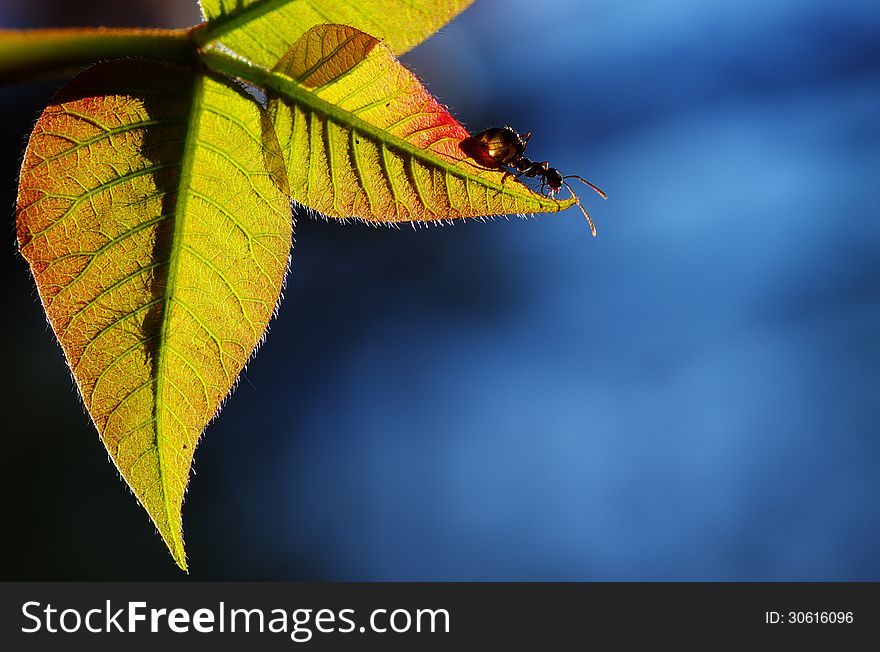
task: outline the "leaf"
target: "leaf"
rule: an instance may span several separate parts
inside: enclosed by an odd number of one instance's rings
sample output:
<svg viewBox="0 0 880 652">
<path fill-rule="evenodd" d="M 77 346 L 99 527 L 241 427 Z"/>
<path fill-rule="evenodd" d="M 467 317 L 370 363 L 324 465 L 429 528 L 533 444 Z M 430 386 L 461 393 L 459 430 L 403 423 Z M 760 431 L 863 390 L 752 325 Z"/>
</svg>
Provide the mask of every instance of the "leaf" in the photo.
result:
<svg viewBox="0 0 880 652">
<path fill-rule="evenodd" d="M 208 25 L 195 37 L 203 48 L 220 43 L 259 66 L 269 69 L 284 56 L 292 44 L 309 29 L 318 24 L 337 23 L 353 26 L 386 42 L 395 53 L 402 54 L 415 46 L 434 33 L 470 5 L 474 0 L 199 0 Z"/>
<path fill-rule="evenodd" d="M 60 342 L 84 402 L 114 463 L 150 516 L 180 567 L 186 569 L 181 512 L 195 445 L 263 336 L 280 295 L 291 241 L 290 197 L 325 215 L 379 221 L 428 221 L 497 214 L 564 210 L 575 202 L 537 194 L 504 170 L 483 166 L 461 149 L 469 134 L 392 55 L 421 39 L 467 4 L 365 0 L 357 6 L 373 6 L 368 22 L 391 41 L 391 47 L 352 26 L 311 23 L 318 0 L 240 0 L 229 14 L 221 12 L 191 35 L 206 47 L 193 51 L 192 70 L 133 60 L 97 65 L 70 82 L 43 113 L 31 136 L 22 169 L 17 210 L 17 237 L 22 254 L 29 261 L 47 316 Z M 240 78 L 266 90 L 265 109 L 232 82 L 214 72 Z M 348 0 L 320 14 L 344 17 L 353 4 Z M 411 13 L 434 5 L 442 10 L 414 21 Z M 300 37 L 292 48 L 278 49 L 286 34 Z M 231 43 L 254 57 L 256 64 L 228 48 Z"/>
<path fill-rule="evenodd" d="M 269 75 L 223 54 L 204 53 L 207 62 L 237 73 L 271 89 L 268 109 L 277 133 L 268 135 L 270 142 L 276 135 L 287 164 L 287 179 L 292 199 L 327 216 L 388 222 L 441 220 L 490 215 L 558 211 L 568 208 L 575 200 L 559 200 L 534 192 L 505 170 L 485 168 L 462 150 L 462 142 L 470 135 L 395 58 L 390 49 L 374 37 L 344 25 L 319 25 L 306 32 Z"/>
<path fill-rule="evenodd" d="M 262 337 L 279 298 L 291 241 L 290 204 L 264 166 L 258 105 L 225 82 L 203 74 L 149 61 L 126 60 L 94 66 L 70 82 L 44 111 L 31 136 L 22 168 L 17 210 L 17 235 L 22 254 L 29 261 L 45 311 L 62 347 L 85 404 L 114 463 L 152 519 L 180 567 L 186 569 L 181 520 L 181 508 L 195 446 L 204 427 L 213 416 Z"/>
</svg>

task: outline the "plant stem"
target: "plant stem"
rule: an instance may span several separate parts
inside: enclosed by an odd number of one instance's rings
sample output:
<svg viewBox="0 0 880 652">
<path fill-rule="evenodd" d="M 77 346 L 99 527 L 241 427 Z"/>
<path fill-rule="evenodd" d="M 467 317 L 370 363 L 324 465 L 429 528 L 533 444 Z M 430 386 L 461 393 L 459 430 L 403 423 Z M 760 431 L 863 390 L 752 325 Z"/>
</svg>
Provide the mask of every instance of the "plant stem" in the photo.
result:
<svg viewBox="0 0 880 652">
<path fill-rule="evenodd" d="M 194 47 L 190 40 L 191 29 L 87 28 L 68 29 L 0 30 L 0 85 L 68 74 L 76 69 L 100 60 L 127 56 L 155 58 L 176 63 L 192 63 Z"/>
</svg>

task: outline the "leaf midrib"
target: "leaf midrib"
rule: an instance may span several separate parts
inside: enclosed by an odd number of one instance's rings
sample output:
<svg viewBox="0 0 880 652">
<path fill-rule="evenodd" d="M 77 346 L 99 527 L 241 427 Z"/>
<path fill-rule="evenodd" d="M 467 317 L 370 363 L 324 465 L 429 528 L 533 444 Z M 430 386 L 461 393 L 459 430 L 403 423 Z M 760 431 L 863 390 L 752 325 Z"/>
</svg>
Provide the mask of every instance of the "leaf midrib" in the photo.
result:
<svg viewBox="0 0 880 652">
<path fill-rule="evenodd" d="M 193 84 L 178 186 L 177 203 L 175 207 L 165 288 L 161 302 L 162 313 L 157 346 L 155 371 L 156 393 L 153 409 L 153 413 L 161 489 L 168 525 L 174 534 L 175 560 L 182 569 L 186 571 L 186 562 L 179 538 L 179 521 L 169 500 L 166 472 L 162 443 L 163 431 L 161 413 L 163 409 L 163 396 L 166 383 L 166 354 L 169 350 L 171 306 L 184 247 L 182 241 L 185 230 L 185 221 L 189 195 L 186 189 L 192 176 L 196 149 L 198 145 L 198 128 L 201 117 L 204 85 L 204 75 L 198 72 L 193 76 Z"/>
</svg>

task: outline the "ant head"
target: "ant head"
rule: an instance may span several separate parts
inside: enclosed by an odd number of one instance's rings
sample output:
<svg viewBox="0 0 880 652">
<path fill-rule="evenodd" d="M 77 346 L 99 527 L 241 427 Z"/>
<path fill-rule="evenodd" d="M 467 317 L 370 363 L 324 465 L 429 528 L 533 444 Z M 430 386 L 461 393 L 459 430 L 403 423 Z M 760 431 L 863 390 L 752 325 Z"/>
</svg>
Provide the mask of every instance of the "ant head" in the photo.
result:
<svg viewBox="0 0 880 652">
<path fill-rule="evenodd" d="M 557 191 L 563 186 L 563 176 L 556 168 L 548 167 L 544 174 L 544 179 L 553 192 Z"/>
</svg>

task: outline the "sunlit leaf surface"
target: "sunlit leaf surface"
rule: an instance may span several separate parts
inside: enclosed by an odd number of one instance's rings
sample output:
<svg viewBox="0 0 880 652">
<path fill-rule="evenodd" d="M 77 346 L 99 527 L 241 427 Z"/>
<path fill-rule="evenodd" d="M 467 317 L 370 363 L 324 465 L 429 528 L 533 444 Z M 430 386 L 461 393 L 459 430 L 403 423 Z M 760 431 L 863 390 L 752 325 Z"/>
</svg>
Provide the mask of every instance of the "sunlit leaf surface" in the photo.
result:
<svg viewBox="0 0 880 652">
<path fill-rule="evenodd" d="M 199 0 L 204 14 L 209 23 L 199 38 L 204 45 L 219 42 L 258 65 L 270 68 L 287 52 L 291 45 L 311 27 L 324 23 L 338 23 L 352 26 L 375 36 L 386 42 L 396 54 L 400 54 L 412 48 L 438 30 L 471 4 L 474 0 Z"/>
<path fill-rule="evenodd" d="M 194 450 L 200 436 L 264 334 L 280 294 L 292 237 L 288 200 L 279 189 L 284 180 L 271 178 L 264 163 L 259 108 L 228 83 L 202 74 L 147 61 L 130 60 L 96 65 L 69 83 L 43 112 L 30 138 L 22 169 L 17 210 L 17 234 L 21 251 L 30 264 L 46 313 L 62 346 L 84 402 L 113 461 L 154 522 L 180 567 L 186 568 L 181 521 L 181 508 Z"/>
</svg>

